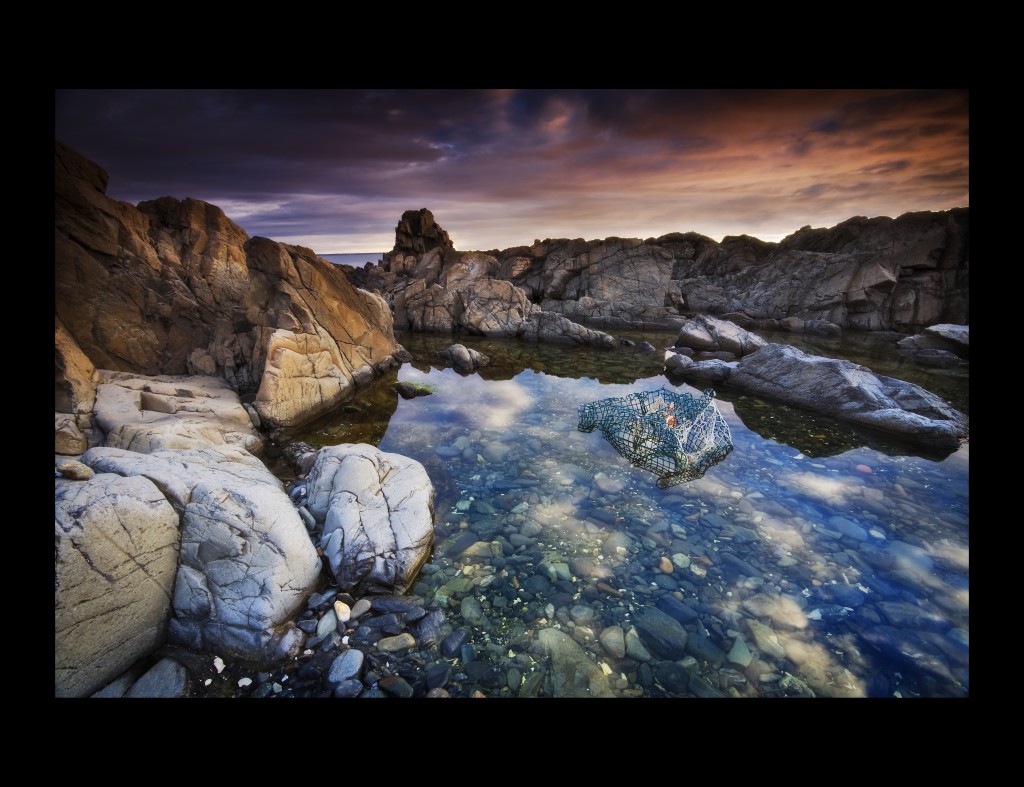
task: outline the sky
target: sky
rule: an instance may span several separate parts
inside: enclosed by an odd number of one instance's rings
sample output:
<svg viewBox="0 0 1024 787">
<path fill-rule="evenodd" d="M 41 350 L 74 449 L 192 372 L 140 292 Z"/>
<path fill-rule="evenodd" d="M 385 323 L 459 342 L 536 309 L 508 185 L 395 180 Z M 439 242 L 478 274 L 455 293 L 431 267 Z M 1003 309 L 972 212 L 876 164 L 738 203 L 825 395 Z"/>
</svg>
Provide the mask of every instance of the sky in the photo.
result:
<svg viewBox="0 0 1024 787">
<path fill-rule="evenodd" d="M 652 238 L 672 232 L 696 232 L 719 241 L 727 235 L 745 235 L 776 242 L 805 226 L 830 227 L 854 216 L 888 216 L 969 206 L 969 90 L 963 89 L 708 90 L 682 89 L 385 89 L 198 89 L 55 90 L 55 137 L 108 171 L 107 196 L 134 204 L 164 196 L 199 199 L 214 204 L 251 235 L 304 246 L 320 254 L 391 251 L 402 213 L 427 207 L 459 251 L 501 250 L 549 238 Z"/>
</svg>

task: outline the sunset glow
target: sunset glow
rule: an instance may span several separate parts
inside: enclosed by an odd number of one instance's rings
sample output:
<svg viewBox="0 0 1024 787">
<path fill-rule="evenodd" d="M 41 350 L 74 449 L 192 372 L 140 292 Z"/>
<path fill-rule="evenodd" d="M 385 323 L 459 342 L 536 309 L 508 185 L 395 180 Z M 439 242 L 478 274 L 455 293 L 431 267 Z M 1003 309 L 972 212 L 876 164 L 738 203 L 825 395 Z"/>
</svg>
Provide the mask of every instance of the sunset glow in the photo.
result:
<svg viewBox="0 0 1024 787">
<path fill-rule="evenodd" d="M 164 196 L 201 199 L 218 206 L 249 233 L 312 248 L 321 254 L 390 250 L 402 212 L 427 207 L 461 250 L 503 249 L 547 238 L 655 237 L 672 232 L 696 232 L 714 238 L 744 234 L 775 242 L 804 226 L 829 227 L 854 216 L 897 216 L 907 212 L 969 206 L 969 92 L 965 90 L 58 90 L 55 94 L 55 136 L 109 172 L 108 196 L 132 203 Z"/>
</svg>

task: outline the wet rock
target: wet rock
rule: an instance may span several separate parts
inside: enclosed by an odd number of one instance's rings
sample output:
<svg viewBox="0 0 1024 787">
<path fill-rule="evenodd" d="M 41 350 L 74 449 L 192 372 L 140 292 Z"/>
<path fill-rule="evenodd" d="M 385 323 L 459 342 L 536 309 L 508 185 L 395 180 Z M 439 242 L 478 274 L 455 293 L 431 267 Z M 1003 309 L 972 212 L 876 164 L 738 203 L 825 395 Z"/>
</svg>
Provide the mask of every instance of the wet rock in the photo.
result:
<svg viewBox="0 0 1024 787">
<path fill-rule="evenodd" d="M 614 696 L 606 675 L 590 659 L 575 641 L 563 632 L 550 628 L 539 631 L 538 640 L 550 662 L 550 674 L 553 697 L 607 697 Z"/>
<path fill-rule="evenodd" d="M 345 651 L 333 661 L 328 671 L 326 679 L 328 684 L 336 688 L 340 684 L 350 679 L 358 678 L 364 664 L 364 655 L 362 651 L 353 648 Z"/>
<path fill-rule="evenodd" d="M 698 619 L 698 613 L 686 604 L 671 595 L 662 595 L 657 602 L 657 608 L 670 616 L 681 624 L 685 625 Z"/>
<path fill-rule="evenodd" d="M 410 698 L 414 696 L 414 689 L 405 679 L 400 676 L 388 676 L 379 681 L 379 688 L 388 695 L 401 698 Z"/>
<path fill-rule="evenodd" d="M 445 637 L 441 645 L 441 651 L 444 656 L 448 658 L 452 658 L 459 653 L 461 649 L 468 639 L 468 632 L 464 629 L 459 629 L 455 630 Z"/>
<path fill-rule="evenodd" d="M 671 660 L 682 658 L 686 653 L 686 645 L 688 637 L 688 632 L 678 621 L 656 608 L 648 608 L 640 611 L 635 615 L 634 622 L 642 641 L 654 653 L 662 658 Z"/>
<path fill-rule="evenodd" d="M 724 651 L 712 642 L 710 638 L 697 633 L 692 633 L 687 637 L 686 648 L 686 653 L 694 657 L 699 661 L 709 663 L 715 666 L 720 666 L 726 661 L 726 655 Z"/>
<path fill-rule="evenodd" d="M 690 680 L 690 675 L 679 663 L 668 661 L 658 663 L 654 671 L 656 680 L 669 692 L 675 696 L 685 696 Z"/>
<path fill-rule="evenodd" d="M 125 694 L 125 698 L 180 698 L 190 696 L 193 687 L 193 683 L 188 671 L 180 662 L 170 658 L 163 658 L 152 668 L 140 677 Z"/>
</svg>

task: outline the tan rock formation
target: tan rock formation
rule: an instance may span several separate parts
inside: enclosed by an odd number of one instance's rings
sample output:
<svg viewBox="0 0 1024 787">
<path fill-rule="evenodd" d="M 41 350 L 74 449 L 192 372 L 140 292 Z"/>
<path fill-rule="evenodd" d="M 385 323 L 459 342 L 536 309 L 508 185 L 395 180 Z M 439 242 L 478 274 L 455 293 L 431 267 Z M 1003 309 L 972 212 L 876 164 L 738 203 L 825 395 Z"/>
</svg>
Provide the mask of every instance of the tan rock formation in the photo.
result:
<svg viewBox="0 0 1024 787">
<path fill-rule="evenodd" d="M 339 403 L 353 385 L 393 366 L 396 349 L 390 307 L 378 296 L 354 288 L 340 270 L 308 249 L 250 237 L 217 207 L 197 200 L 164 197 L 133 206 L 106 197 L 107 173 L 57 141 L 55 148 L 55 318 L 94 367 L 148 375 L 212 375 L 225 379 L 237 393 L 259 393 L 255 407 L 268 427 L 300 425 Z M 73 365 L 63 371 L 75 379 L 74 385 L 84 385 L 84 371 Z"/>
<path fill-rule="evenodd" d="M 171 597 L 178 565 L 179 519 L 171 505 L 153 482 L 143 477 L 126 478 L 103 472 L 86 481 L 55 480 L 55 697 L 86 697 L 123 672 L 135 661 L 153 653 L 164 641 L 171 609 Z"/>
</svg>

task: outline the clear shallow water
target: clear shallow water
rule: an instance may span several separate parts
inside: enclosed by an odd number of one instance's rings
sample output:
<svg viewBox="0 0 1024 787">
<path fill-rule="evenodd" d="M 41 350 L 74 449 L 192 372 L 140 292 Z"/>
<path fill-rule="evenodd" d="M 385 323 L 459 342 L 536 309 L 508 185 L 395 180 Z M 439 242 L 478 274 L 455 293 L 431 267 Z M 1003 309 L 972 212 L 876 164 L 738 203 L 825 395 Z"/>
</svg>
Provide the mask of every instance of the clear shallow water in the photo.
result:
<svg viewBox="0 0 1024 787">
<path fill-rule="evenodd" d="M 421 461 L 436 487 L 434 555 L 412 592 L 447 609 L 453 627 L 466 626 L 481 658 L 501 659 L 551 627 L 569 635 L 604 672 L 617 696 L 700 696 L 709 689 L 725 696 L 960 697 L 969 694 L 969 443 L 950 455 L 927 454 L 820 416 L 720 390 L 716 403 L 730 427 L 735 449 L 700 479 L 661 490 L 653 473 L 631 466 L 601 435 L 577 430 L 580 404 L 663 387 L 698 395 L 700 390 L 662 376 L 662 352 L 646 353 L 636 347 L 609 351 L 461 337 L 457 340 L 490 356 L 491 364 L 468 376 L 440 366 L 433 355 L 455 339 L 411 334 L 398 337 L 416 360 L 370 386 L 339 411 L 296 436 L 317 446 L 362 441 Z M 808 351 L 856 360 L 878 371 L 922 384 L 967 411 L 967 374 L 932 371 L 909 366 L 892 349 L 846 340 Z M 651 610 L 672 607 L 666 596 L 682 603 L 688 639 L 685 656 L 649 632 Z M 614 630 L 637 633 L 642 649 L 622 654 L 600 643 Z M 391 389 L 396 380 L 427 385 L 435 392 L 405 401 Z M 673 335 L 634 335 L 660 348 L 672 344 Z M 673 662 L 701 680 L 675 681 Z"/>
</svg>

